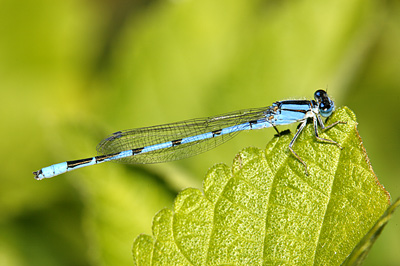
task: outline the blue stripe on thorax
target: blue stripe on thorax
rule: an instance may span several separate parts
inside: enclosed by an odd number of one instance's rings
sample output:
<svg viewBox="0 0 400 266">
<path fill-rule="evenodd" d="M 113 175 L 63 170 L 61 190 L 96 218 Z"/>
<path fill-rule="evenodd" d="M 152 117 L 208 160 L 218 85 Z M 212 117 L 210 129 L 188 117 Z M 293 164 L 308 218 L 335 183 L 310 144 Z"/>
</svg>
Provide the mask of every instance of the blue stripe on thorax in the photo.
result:
<svg viewBox="0 0 400 266">
<path fill-rule="evenodd" d="M 296 101 L 291 100 L 287 101 L 282 101 L 278 103 L 280 104 L 279 106 L 281 110 L 292 110 L 305 111 L 309 111 L 311 108 L 311 101 L 306 100 L 302 101 Z"/>
</svg>

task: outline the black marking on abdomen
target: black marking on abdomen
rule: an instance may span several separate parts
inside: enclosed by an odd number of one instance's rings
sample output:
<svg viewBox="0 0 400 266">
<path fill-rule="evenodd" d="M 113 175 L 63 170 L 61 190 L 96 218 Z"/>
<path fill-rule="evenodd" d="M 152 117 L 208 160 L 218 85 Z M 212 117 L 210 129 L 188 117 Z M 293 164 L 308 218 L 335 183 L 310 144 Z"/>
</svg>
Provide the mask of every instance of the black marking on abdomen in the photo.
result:
<svg viewBox="0 0 400 266">
<path fill-rule="evenodd" d="M 222 129 L 217 129 L 219 130 L 215 130 L 211 132 L 213 137 L 220 135 L 222 133 Z"/>
<path fill-rule="evenodd" d="M 183 139 L 176 139 L 178 140 L 173 140 L 172 142 L 172 146 L 176 146 L 181 144 L 182 140 Z"/>
<path fill-rule="evenodd" d="M 85 164 L 91 162 L 92 162 L 93 158 L 85 158 L 87 159 L 83 159 L 71 161 L 67 161 L 67 167 L 70 168 L 74 168 L 80 165 Z"/>
<path fill-rule="evenodd" d="M 133 155 L 141 153 L 144 148 L 143 146 L 142 148 L 140 148 L 132 149 L 132 151 Z"/>
<path fill-rule="evenodd" d="M 118 154 L 120 153 L 113 153 L 115 154 L 111 154 L 98 156 L 95 157 L 96 161 L 96 163 L 100 163 L 109 158 L 113 157 Z"/>
<path fill-rule="evenodd" d="M 251 120 L 253 121 L 249 121 L 250 128 L 253 128 L 251 127 L 259 122 L 256 120 Z"/>
</svg>

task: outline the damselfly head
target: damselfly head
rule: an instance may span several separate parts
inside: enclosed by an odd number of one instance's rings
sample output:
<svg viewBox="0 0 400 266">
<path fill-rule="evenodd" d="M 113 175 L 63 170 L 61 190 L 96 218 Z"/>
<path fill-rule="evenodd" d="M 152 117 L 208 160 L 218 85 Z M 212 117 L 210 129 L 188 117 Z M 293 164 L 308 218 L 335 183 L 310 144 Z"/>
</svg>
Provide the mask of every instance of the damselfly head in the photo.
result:
<svg viewBox="0 0 400 266">
<path fill-rule="evenodd" d="M 314 95 L 314 97 L 316 101 L 318 104 L 320 114 L 324 117 L 329 117 L 332 113 L 334 110 L 334 104 L 332 100 L 331 100 L 325 90 L 317 90 Z"/>
</svg>

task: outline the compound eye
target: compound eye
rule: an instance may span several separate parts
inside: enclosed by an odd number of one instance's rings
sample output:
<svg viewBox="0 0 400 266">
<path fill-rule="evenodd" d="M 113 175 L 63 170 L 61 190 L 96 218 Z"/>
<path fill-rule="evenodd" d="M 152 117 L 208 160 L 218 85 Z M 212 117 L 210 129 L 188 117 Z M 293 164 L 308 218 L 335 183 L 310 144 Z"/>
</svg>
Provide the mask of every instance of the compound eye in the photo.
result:
<svg viewBox="0 0 400 266">
<path fill-rule="evenodd" d="M 327 97 L 327 95 L 326 91 L 322 90 L 317 90 L 314 95 L 315 100 L 319 101 L 320 100 L 323 98 Z"/>
<path fill-rule="evenodd" d="M 324 101 L 319 103 L 319 111 L 321 115 L 321 116 L 325 117 L 329 117 L 332 113 L 334 110 L 334 105 L 332 101 Z"/>
</svg>

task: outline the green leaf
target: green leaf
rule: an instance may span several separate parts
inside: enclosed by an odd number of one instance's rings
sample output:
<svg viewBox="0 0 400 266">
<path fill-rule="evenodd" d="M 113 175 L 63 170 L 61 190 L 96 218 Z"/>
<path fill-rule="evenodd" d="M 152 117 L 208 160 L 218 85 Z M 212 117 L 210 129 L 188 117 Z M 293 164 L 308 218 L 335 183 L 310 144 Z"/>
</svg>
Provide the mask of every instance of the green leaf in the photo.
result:
<svg viewBox="0 0 400 266">
<path fill-rule="evenodd" d="M 276 137 L 268 144 L 265 151 L 255 148 L 246 148 L 235 157 L 232 169 L 223 164 L 214 165 L 208 172 L 203 184 L 204 192 L 191 188 L 182 191 L 176 198 L 173 211 L 166 209 L 160 211 L 153 220 L 153 236 L 141 235 L 135 241 L 133 247 L 134 262 L 138 265 L 264 265 L 272 264 L 339 265 L 349 256 L 355 247 L 370 230 L 389 205 L 390 196 L 377 179 L 372 169 L 356 128 L 355 115 L 345 106 L 336 111 L 326 123 L 327 125 L 336 121 L 346 121 L 348 124 L 340 124 L 322 133 L 321 137 L 335 140 L 342 146 L 342 150 L 330 143 L 321 143 L 315 139 L 312 125 L 308 125 L 297 141 L 294 148 L 299 155 L 308 165 L 309 175 L 305 175 L 303 165 L 288 151 L 288 145 L 294 134 Z"/>
<path fill-rule="evenodd" d="M 398 198 L 386 211 L 382 216 L 365 236 L 355 248 L 343 265 L 347 266 L 348 265 L 361 265 L 368 253 L 370 249 L 390 219 L 393 213 L 400 205 L 400 198 Z"/>
</svg>

